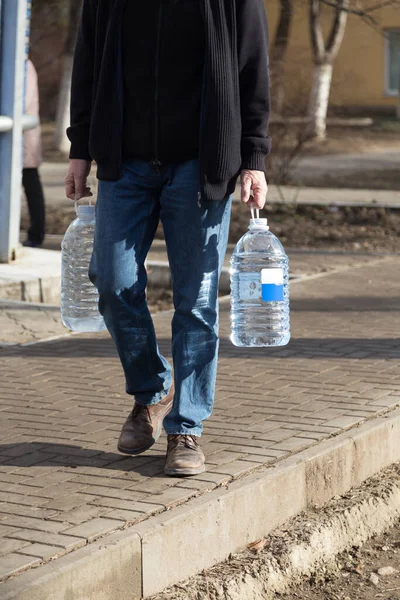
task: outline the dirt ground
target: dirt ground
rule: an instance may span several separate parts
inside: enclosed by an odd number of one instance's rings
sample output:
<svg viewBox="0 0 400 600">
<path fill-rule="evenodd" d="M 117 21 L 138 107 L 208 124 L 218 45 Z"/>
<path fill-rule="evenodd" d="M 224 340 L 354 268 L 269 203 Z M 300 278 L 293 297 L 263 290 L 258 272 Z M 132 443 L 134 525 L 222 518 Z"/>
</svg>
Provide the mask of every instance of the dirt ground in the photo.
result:
<svg viewBox="0 0 400 600">
<path fill-rule="evenodd" d="M 272 233 L 276 234 L 284 245 L 301 249 L 312 248 L 335 250 L 394 252 L 400 251 L 400 210 L 379 208 L 342 208 L 334 209 L 326 207 L 267 205 L 262 215 L 268 218 Z M 47 216 L 47 234 L 64 234 L 68 226 L 75 216 L 73 205 L 69 207 L 48 207 Z M 236 243 L 248 228 L 248 214 L 238 202 L 233 204 L 229 243 Z M 24 231 L 29 227 L 26 213 L 22 218 L 21 226 Z M 162 229 L 160 228 L 156 237 L 162 238 Z"/>
<path fill-rule="evenodd" d="M 306 582 L 295 590 L 287 594 L 276 596 L 285 600 L 400 600 L 400 521 L 385 534 L 373 538 L 361 548 L 354 548 L 338 556 L 338 571 L 328 573 L 319 573 L 310 581 Z M 379 569 L 390 567 L 390 573 L 385 575 Z"/>
<path fill-rule="evenodd" d="M 334 209 L 326 207 L 268 205 L 262 214 L 268 218 L 271 231 L 276 234 L 286 247 L 295 247 L 299 249 L 314 248 L 329 250 L 343 250 L 393 252 L 400 251 L 399 237 L 400 233 L 400 211 L 381 208 L 351 208 L 347 207 Z M 231 243 L 235 243 L 245 230 L 248 224 L 248 215 L 238 206 L 234 206 L 231 223 L 230 238 Z"/>
</svg>

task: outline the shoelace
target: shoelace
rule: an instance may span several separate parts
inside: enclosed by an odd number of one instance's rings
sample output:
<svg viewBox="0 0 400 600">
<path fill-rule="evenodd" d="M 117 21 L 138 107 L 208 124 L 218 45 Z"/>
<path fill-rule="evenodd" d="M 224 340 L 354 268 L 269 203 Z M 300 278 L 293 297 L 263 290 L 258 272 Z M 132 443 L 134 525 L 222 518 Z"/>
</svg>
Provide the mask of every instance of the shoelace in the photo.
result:
<svg viewBox="0 0 400 600">
<path fill-rule="evenodd" d="M 149 414 L 147 406 L 142 405 L 138 404 L 135 404 L 131 414 L 131 418 L 132 420 L 138 416 L 142 416 L 141 417 L 146 419 L 147 421 L 149 418 Z"/>
<path fill-rule="evenodd" d="M 198 442 L 197 441 L 196 436 L 177 434 L 178 435 L 174 435 L 170 436 L 169 440 L 169 444 L 174 444 L 175 442 L 177 447 L 180 443 L 181 444 L 190 449 L 194 449 L 198 446 Z"/>
</svg>

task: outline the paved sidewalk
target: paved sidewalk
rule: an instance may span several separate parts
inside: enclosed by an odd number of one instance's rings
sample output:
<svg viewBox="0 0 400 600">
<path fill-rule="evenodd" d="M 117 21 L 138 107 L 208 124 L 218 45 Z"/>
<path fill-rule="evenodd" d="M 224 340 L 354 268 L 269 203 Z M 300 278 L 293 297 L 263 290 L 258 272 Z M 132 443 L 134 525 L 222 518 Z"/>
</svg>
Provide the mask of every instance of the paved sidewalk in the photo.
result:
<svg viewBox="0 0 400 600">
<path fill-rule="evenodd" d="M 40 249 L 25 249 L 25 254 L 16 265 L 0 265 L 0 348 L 5 345 L 24 344 L 47 339 L 57 336 L 71 335 L 61 322 L 60 307 L 54 304 L 31 302 L 32 296 L 58 299 L 60 292 L 60 266 L 61 260 L 59 252 Z M 371 260 L 373 255 L 366 253 L 346 253 L 302 251 L 289 250 L 291 276 L 297 278 L 301 277 L 365 263 Z M 150 282 L 159 279 L 158 284 L 170 278 L 165 273 L 169 267 L 164 241 L 156 239 L 149 254 L 148 272 Z M 21 297 L 23 291 L 23 296 L 27 301 L 16 301 L 6 297 L 15 292 L 14 285 L 18 285 L 16 296 Z M 162 262 L 162 281 L 159 269 L 155 272 L 154 261 Z M 234 248 L 230 245 L 224 265 L 229 266 L 229 258 Z M 46 267 L 41 273 L 37 271 L 41 262 Z M 12 285 L 8 285 L 11 279 Z"/>
<path fill-rule="evenodd" d="M 398 258 L 369 257 L 367 262 L 308 277 L 292 285 L 292 341 L 288 347 L 276 350 L 235 348 L 229 341 L 228 302 L 222 302 L 221 356 L 214 415 L 206 425 L 203 442 L 208 464 L 207 473 L 188 479 L 167 478 L 163 474 L 165 439 L 164 435 L 150 452 L 138 457 L 125 457 L 115 452 L 116 438 L 132 402 L 124 393 L 121 369 L 111 342 L 106 334 L 75 336 L 32 346 L 0 348 L 0 406 L 2 441 L 0 449 L 0 578 L 9 577 L 80 547 L 107 533 L 130 526 L 183 503 L 187 512 L 191 510 L 191 499 L 257 470 L 262 465 L 269 464 L 400 405 L 400 313 L 398 278 Z M 170 357 L 170 313 L 162 313 L 155 318 L 161 349 Z"/>
</svg>

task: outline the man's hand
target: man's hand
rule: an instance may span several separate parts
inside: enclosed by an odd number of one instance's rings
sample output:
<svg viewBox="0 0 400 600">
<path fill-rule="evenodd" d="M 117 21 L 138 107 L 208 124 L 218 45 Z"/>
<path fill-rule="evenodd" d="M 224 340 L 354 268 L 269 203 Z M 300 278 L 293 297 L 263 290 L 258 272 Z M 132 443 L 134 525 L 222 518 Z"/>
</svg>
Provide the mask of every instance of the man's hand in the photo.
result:
<svg viewBox="0 0 400 600">
<path fill-rule="evenodd" d="M 248 204 L 250 200 L 252 208 L 262 209 L 265 205 L 268 188 L 264 172 L 255 170 L 242 170 L 241 175 L 241 199 L 243 203 Z"/>
<path fill-rule="evenodd" d="M 93 195 L 90 188 L 87 185 L 87 178 L 91 169 L 91 163 L 92 162 L 80 159 L 71 159 L 69 169 L 65 179 L 65 188 L 66 196 L 73 201 L 77 201 L 84 197 L 90 197 Z"/>
</svg>

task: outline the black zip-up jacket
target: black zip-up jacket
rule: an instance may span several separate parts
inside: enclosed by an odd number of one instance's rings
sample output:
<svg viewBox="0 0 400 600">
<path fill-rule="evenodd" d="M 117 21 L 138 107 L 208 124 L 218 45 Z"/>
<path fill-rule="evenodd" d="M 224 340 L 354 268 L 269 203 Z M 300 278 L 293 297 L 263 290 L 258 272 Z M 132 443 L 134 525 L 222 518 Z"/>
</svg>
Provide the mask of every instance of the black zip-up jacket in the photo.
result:
<svg viewBox="0 0 400 600">
<path fill-rule="evenodd" d="M 123 159 L 136 158 L 151 162 L 156 168 L 163 164 L 174 164 L 198 158 L 199 154 L 200 113 L 205 50 L 205 40 L 204 23 L 199 0 L 146 0 L 142 2 L 126 0 L 123 16 L 122 39 L 122 58 L 124 94 Z"/>
<path fill-rule="evenodd" d="M 201 107 L 199 156 L 201 171 L 201 196 L 208 200 L 220 200 L 233 191 L 241 168 L 264 170 L 264 159 L 270 148 L 270 139 L 267 134 L 270 108 L 269 98 L 268 25 L 262 0 L 201 0 L 205 31 L 205 56 Z M 123 113 L 122 34 L 122 18 L 125 0 L 84 0 L 75 55 L 71 94 L 71 126 L 67 131 L 71 144 L 70 157 L 97 161 L 99 179 L 114 180 L 119 179 L 122 157 Z"/>
</svg>

